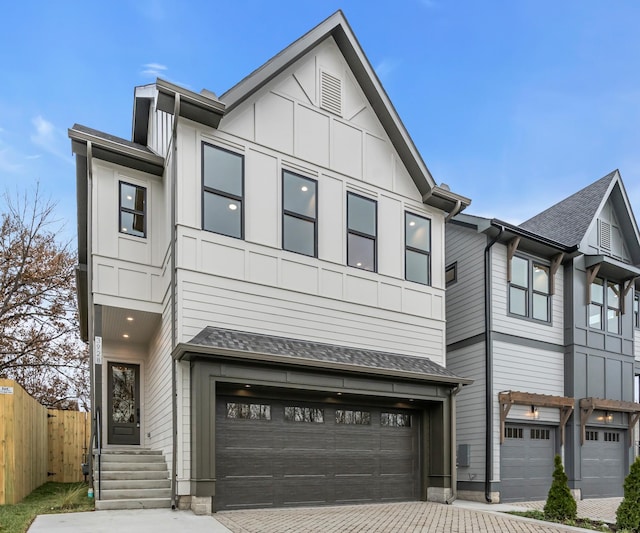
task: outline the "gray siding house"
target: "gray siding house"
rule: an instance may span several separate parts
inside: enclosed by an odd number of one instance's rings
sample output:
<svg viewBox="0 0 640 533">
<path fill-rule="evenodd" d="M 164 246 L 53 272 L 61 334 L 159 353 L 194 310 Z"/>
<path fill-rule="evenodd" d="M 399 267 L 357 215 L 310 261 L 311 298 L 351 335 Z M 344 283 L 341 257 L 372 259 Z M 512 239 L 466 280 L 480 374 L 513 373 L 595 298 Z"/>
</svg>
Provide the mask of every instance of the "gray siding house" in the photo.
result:
<svg viewBox="0 0 640 533">
<path fill-rule="evenodd" d="M 435 183 L 341 12 L 337 12 L 219 97 L 209 91 L 197 93 L 162 80 L 135 90 L 131 141 L 76 124 L 69 132 L 77 162 L 79 245 L 78 291 L 84 338 L 90 342 L 95 442 L 94 475 L 98 508 L 177 506 L 204 512 L 223 509 L 451 498 L 455 468 L 453 419 L 456 392 L 471 381 L 446 369 L 444 240 L 445 222 L 471 202 Z"/>
<path fill-rule="evenodd" d="M 634 430 L 640 411 L 637 396 L 637 342 L 639 299 L 633 288 L 640 275 L 640 243 L 637 225 L 619 171 L 615 171 L 518 226 L 498 220 L 460 214 L 446 227 L 447 295 L 447 347 L 448 369 L 476 380 L 458 395 L 457 452 L 459 497 L 497 502 L 545 499 L 550 484 L 554 454 L 561 454 L 576 498 L 621 496 L 623 480 L 636 453 Z"/>
</svg>

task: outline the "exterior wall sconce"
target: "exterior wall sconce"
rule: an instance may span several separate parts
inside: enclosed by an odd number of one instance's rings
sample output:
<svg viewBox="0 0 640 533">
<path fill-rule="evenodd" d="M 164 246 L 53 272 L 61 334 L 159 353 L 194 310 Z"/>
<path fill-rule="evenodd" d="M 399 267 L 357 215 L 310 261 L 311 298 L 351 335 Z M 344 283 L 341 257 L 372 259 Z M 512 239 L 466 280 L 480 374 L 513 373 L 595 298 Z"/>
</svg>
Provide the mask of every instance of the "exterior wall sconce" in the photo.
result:
<svg viewBox="0 0 640 533">
<path fill-rule="evenodd" d="M 612 413 L 608 411 L 605 411 L 605 415 L 604 420 L 605 423 L 610 423 L 613 421 L 613 417 L 614 418 Z"/>
<path fill-rule="evenodd" d="M 539 417 L 539 412 L 537 407 L 533 405 L 531 405 L 530 412 L 530 416 L 534 419 L 538 419 Z"/>
</svg>

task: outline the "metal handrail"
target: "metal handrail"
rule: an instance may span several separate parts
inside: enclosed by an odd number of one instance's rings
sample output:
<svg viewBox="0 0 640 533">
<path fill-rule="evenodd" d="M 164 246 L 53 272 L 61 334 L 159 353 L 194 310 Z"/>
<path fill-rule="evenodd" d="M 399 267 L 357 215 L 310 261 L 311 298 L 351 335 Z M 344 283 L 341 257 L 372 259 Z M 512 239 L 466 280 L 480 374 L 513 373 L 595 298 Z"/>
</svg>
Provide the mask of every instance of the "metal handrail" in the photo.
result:
<svg viewBox="0 0 640 533">
<path fill-rule="evenodd" d="M 101 423 L 101 412 L 100 407 L 97 407 L 96 412 L 96 429 L 95 433 L 97 454 L 98 488 L 98 500 L 102 499 L 101 498 L 101 450 L 102 446 Z"/>
</svg>

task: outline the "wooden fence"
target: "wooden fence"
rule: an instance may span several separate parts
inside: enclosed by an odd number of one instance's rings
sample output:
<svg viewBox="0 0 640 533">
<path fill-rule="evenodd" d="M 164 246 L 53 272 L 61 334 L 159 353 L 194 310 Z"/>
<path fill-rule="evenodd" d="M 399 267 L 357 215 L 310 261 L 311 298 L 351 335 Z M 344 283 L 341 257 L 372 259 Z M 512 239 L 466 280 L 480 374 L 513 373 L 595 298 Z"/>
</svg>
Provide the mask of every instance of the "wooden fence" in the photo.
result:
<svg viewBox="0 0 640 533">
<path fill-rule="evenodd" d="M 90 413 L 48 409 L 41 405 L 12 380 L 0 379 L 0 505 L 17 503 L 36 488 L 48 481 L 70 482 L 83 481 L 81 466 L 89 445 L 90 435 Z"/>
</svg>

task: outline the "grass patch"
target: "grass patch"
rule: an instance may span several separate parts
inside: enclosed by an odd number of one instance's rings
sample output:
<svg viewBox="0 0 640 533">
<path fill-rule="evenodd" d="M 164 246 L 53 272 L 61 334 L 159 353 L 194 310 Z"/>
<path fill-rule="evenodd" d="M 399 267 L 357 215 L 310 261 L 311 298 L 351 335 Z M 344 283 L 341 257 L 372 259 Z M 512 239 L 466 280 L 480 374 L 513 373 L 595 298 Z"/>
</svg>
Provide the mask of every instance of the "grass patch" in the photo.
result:
<svg viewBox="0 0 640 533">
<path fill-rule="evenodd" d="M 92 511 L 94 507 L 94 500 L 87 497 L 88 484 L 82 483 L 59 483 L 49 482 L 35 490 L 18 504 L 0 506 L 0 533 L 25 533 L 37 515 L 42 514 L 53 514 L 71 512 Z"/>
</svg>

